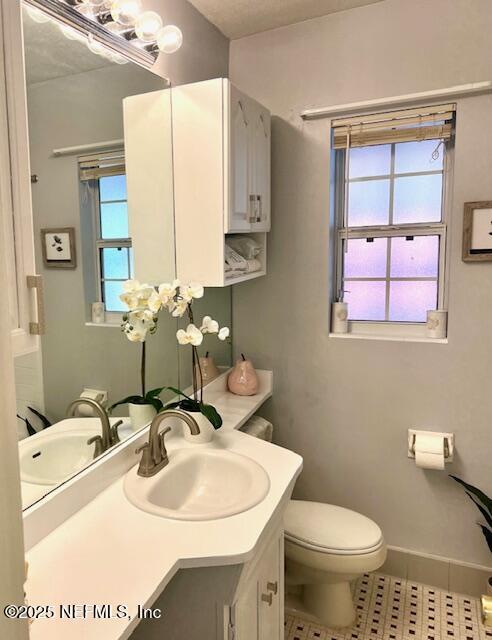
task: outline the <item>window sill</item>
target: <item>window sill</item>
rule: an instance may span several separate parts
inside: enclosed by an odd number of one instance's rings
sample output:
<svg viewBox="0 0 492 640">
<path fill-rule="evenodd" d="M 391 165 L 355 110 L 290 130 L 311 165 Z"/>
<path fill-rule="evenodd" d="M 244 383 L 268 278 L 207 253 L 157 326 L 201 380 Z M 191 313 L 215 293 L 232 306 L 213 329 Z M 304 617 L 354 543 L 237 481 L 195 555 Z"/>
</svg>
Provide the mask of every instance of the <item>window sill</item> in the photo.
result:
<svg viewBox="0 0 492 640">
<path fill-rule="evenodd" d="M 329 338 L 345 339 L 389 341 L 400 342 L 420 343 L 441 344 L 448 344 L 448 338 L 431 338 L 414 336 L 396 335 L 371 334 L 351 333 L 329 333 Z"/>
<path fill-rule="evenodd" d="M 117 322 L 109 322 L 99 323 L 89 322 L 85 322 L 85 326 L 88 327 L 112 328 L 116 328 L 120 330 L 121 330 L 121 321 Z"/>
</svg>

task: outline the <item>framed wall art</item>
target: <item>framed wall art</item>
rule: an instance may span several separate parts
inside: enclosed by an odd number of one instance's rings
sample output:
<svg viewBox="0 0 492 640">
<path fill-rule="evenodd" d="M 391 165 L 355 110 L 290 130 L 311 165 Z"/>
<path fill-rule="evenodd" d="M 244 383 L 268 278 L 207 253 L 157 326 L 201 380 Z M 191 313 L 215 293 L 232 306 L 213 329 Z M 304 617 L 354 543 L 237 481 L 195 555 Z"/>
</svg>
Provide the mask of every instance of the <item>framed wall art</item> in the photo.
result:
<svg viewBox="0 0 492 640">
<path fill-rule="evenodd" d="M 44 266 L 47 268 L 61 268 L 74 269 L 76 265 L 75 234 L 75 229 L 71 227 L 67 228 L 49 228 L 41 229 L 42 250 Z"/>
</svg>

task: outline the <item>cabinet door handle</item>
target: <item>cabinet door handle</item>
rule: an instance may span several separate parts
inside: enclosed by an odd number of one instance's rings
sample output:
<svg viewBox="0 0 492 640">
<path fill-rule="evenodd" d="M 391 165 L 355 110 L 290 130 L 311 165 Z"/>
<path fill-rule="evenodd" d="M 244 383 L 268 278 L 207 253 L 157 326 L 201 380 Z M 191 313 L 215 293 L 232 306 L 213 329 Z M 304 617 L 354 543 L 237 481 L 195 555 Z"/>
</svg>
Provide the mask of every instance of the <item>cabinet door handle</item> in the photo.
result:
<svg viewBox="0 0 492 640">
<path fill-rule="evenodd" d="M 274 582 L 267 582 L 267 591 L 271 592 L 275 595 L 277 595 L 278 591 L 278 582 L 276 581 Z"/>
<path fill-rule="evenodd" d="M 262 602 L 264 602 L 268 604 L 268 606 L 272 606 L 273 600 L 273 594 L 271 593 L 268 594 L 262 593 L 261 598 Z"/>
<path fill-rule="evenodd" d="M 256 222 L 261 222 L 263 214 L 262 200 L 262 196 L 258 194 L 257 199 L 257 211 Z"/>
<path fill-rule="evenodd" d="M 254 195 L 250 195 L 249 198 L 249 203 L 248 222 L 253 224 L 256 220 L 256 208 L 257 197 Z"/>
<path fill-rule="evenodd" d="M 44 335 L 46 331 L 44 308 L 44 298 L 43 279 L 41 275 L 28 275 L 26 279 L 28 288 L 37 290 L 36 291 L 37 322 L 29 322 L 29 333 L 32 335 Z"/>
</svg>

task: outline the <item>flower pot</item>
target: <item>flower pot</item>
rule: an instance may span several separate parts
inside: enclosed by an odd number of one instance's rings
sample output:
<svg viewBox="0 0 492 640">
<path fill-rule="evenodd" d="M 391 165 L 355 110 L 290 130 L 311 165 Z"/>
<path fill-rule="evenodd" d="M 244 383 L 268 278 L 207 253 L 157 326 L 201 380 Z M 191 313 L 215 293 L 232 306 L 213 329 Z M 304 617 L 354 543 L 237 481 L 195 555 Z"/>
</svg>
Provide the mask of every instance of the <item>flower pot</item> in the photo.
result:
<svg viewBox="0 0 492 640">
<path fill-rule="evenodd" d="M 254 395 L 258 392 L 259 382 L 256 372 L 251 361 L 246 359 L 242 355 L 242 359 L 237 361 L 235 366 L 230 373 L 228 377 L 228 390 L 235 394 L 242 396 L 250 396 Z"/>
<path fill-rule="evenodd" d="M 138 404 L 128 403 L 131 426 L 133 431 L 137 431 L 151 423 L 157 412 L 153 405 L 147 404 Z"/>
<path fill-rule="evenodd" d="M 210 442 L 213 438 L 215 434 L 215 429 L 208 419 L 200 411 L 194 412 L 185 410 L 180 408 L 180 410 L 190 415 L 196 422 L 200 430 L 200 434 L 196 435 L 192 435 L 187 425 L 183 424 L 183 433 L 184 437 L 188 442 L 196 444 L 201 444 Z"/>
</svg>

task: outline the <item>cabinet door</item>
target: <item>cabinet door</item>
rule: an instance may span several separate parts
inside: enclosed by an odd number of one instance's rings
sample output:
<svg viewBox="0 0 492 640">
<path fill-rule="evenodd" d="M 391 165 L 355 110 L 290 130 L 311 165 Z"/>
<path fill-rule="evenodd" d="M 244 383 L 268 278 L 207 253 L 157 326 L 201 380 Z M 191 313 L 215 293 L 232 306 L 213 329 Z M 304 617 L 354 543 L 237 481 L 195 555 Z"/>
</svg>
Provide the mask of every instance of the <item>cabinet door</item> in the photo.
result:
<svg viewBox="0 0 492 640">
<path fill-rule="evenodd" d="M 253 575 L 247 582 L 239 600 L 233 608 L 233 618 L 231 626 L 232 631 L 229 635 L 228 640 L 258 640 L 259 636 L 258 623 L 258 595 L 259 583 L 256 575 Z"/>
<path fill-rule="evenodd" d="M 254 213 L 254 221 L 251 226 L 252 231 L 270 231 L 270 211 L 271 189 L 270 185 L 271 175 L 271 121 L 270 114 L 266 109 L 255 103 L 254 108 L 254 115 L 252 119 L 252 155 L 251 159 L 252 173 L 252 191 L 256 199 Z"/>
<path fill-rule="evenodd" d="M 270 544 L 265 554 L 261 565 L 259 585 L 259 632 L 258 636 L 259 640 L 281 640 L 283 637 L 284 629 L 283 614 L 284 616 L 283 595 L 283 533 L 280 537 L 276 537 Z"/>
<path fill-rule="evenodd" d="M 229 145 L 229 172 L 229 214 L 226 218 L 226 232 L 245 231 L 251 231 L 250 214 L 250 173 L 251 123 L 248 111 L 248 99 L 231 84 L 230 89 L 229 130 L 230 134 Z"/>
<path fill-rule="evenodd" d="M 8 301 L 12 331 L 12 346 L 14 355 L 20 355 L 37 350 L 39 346 L 37 335 L 43 332 L 41 277 L 35 275 L 32 209 L 31 202 L 26 103 L 21 13 L 22 3 L 5 3 L 3 21 L 0 28 L 3 32 L 5 57 L 0 53 L 0 74 L 2 78 L 0 85 L 0 223 L 1 227 L 0 238 L 4 265 L 9 275 Z M 31 322 L 34 312 L 33 305 L 38 302 L 38 322 Z M 36 295 L 31 294 L 31 289 L 37 289 Z"/>
</svg>

